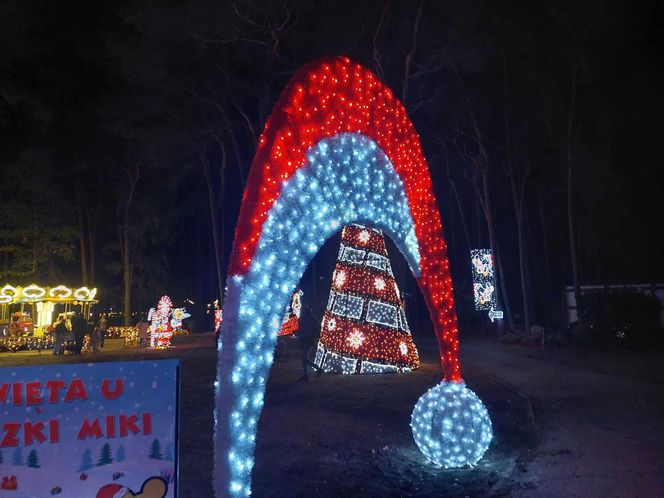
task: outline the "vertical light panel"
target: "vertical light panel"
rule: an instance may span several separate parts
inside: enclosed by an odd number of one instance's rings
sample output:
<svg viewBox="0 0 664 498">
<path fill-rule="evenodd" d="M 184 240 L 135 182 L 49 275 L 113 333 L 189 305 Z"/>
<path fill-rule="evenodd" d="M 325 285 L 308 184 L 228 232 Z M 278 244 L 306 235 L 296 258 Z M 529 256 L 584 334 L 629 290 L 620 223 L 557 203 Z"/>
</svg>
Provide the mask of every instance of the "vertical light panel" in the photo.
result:
<svg viewBox="0 0 664 498">
<path fill-rule="evenodd" d="M 471 259 L 475 309 L 478 310 L 496 310 L 496 294 L 493 257 L 490 249 L 474 249 L 470 251 Z"/>
</svg>

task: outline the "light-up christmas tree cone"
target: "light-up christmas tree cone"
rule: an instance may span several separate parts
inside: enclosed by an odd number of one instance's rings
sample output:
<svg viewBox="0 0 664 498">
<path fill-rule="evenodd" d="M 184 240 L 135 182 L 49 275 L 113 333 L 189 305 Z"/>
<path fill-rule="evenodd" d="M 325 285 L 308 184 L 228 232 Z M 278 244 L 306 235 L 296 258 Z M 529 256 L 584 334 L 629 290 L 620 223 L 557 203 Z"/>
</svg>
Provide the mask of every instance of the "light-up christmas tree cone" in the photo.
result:
<svg viewBox="0 0 664 498">
<path fill-rule="evenodd" d="M 405 315 L 403 303 L 389 261 L 384 237 L 381 231 L 353 223 L 343 228 L 340 248 L 326 311 L 323 318 L 320 340 L 316 352 L 315 363 L 328 372 L 341 372 L 347 374 L 381 373 L 407 371 L 417 368 L 419 364 L 418 352 L 412 339 Z"/>
</svg>

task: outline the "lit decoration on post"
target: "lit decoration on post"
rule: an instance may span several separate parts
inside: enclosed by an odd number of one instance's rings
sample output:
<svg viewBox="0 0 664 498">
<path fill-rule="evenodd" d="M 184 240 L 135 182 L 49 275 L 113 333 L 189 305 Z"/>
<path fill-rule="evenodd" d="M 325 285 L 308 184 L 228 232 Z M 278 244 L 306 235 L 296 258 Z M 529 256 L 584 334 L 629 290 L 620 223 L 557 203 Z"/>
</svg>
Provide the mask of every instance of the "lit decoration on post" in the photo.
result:
<svg viewBox="0 0 664 498">
<path fill-rule="evenodd" d="M 489 310 L 488 315 L 491 321 L 503 318 L 503 311 L 496 310 L 497 304 L 494 263 L 491 249 L 475 249 L 470 251 L 472 266 L 473 285 L 475 305 L 475 310 Z"/>
<path fill-rule="evenodd" d="M 444 381 L 427 391 L 418 401 L 412 413 L 411 426 L 414 439 L 421 452 L 436 466 L 450 468 L 476 464 L 488 448 L 492 438 L 492 425 L 487 410 L 475 393 L 465 387 L 464 383 L 452 383 Z"/>
<path fill-rule="evenodd" d="M 472 271 L 475 307 L 476 310 L 490 310 L 496 308 L 495 279 L 494 281 L 494 267 L 492 253 L 490 249 L 474 249 L 470 251 L 472 266 Z"/>
<path fill-rule="evenodd" d="M 371 72 L 345 57 L 314 61 L 296 73 L 285 89 L 264 128 L 250 172 L 235 233 L 218 354 L 215 421 L 215 496 L 250 496 L 256 433 L 276 340 L 272 323 L 279 319 L 308 263 L 327 239 L 344 226 L 354 222 L 363 222 L 379 228 L 391 237 L 407 261 L 427 303 L 438 342 L 446 382 L 462 382 L 458 353 L 458 333 L 451 278 L 441 220 L 427 167 L 417 135 L 403 106 Z M 344 300 L 349 314 L 356 312 L 352 298 Z M 362 364 L 365 372 L 381 366 L 366 362 Z M 386 310 L 377 305 L 372 312 L 379 318 Z M 339 359 L 344 368 L 353 361 Z M 338 329 L 342 317 L 336 317 Z M 481 438 L 479 433 L 467 437 Z"/>
<path fill-rule="evenodd" d="M 356 224 L 351 224 L 343 228 L 339 253 L 334 273 L 334 284 L 323 319 L 320 340 L 316 352 L 315 363 L 327 372 L 360 373 L 385 373 L 411 370 L 419 366 L 419 358 L 409 330 L 404 310 L 388 256 L 382 231 Z M 368 371 L 361 365 L 368 361 L 374 366 Z M 334 326 L 330 328 L 329 321 L 334 321 Z"/>
<path fill-rule="evenodd" d="M 301 302 L 302 290 L 299 290 L 294 293 L 282 320 L 278 335 L 283 336 L 295 333 L 299 327 L 299 320 L 302 306 Z"/>
</svg>

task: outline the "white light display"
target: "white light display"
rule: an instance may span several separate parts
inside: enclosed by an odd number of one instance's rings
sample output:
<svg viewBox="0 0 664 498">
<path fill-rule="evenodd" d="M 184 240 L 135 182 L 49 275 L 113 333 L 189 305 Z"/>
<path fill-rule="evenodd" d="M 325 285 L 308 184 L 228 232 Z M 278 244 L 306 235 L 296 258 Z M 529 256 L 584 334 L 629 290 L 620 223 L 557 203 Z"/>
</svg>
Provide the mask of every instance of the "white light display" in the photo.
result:
<svg viewBox="0 0 664 498">
<path fill-rule="evenodd" d="M 411 370 L 405 367 L 399 368 L 395 365 L 381 364 L 375 363 L 368 361 L 362 361 L 360 368 L 360 374 L 381 374 L 403 372 L 407 372 Z"/>
<path fill-rule="evenodd" d="M 363 305 L 363 299 L 359 297 L 345 294 L 337 294 L 336 299 L 332 308 L 332 313 L 342 316 L 357 319 L 359 319 L 362 313 Z"/>
<path fill-rule="evenodd" d="M 490 249 L 474 249 L 470 251 L 472 266 L 472 272 L 474 293 L 475 307 L 476 310 L 491 310 L 496 308 L 496 295 L 495 290 L 494 267 L 492 253 Z"/>
<path fill-rule="evenodd" d="M 418 401 L 412 413 L 411 426 L 414 439 L 420 450 L 435 466 L 449 468 L 461 467 L 477 463 L 489 447 L 492 437 L 492 425 L 487 410 L 477 395 L 462 383 L 443 382 L 427 391 Z"/>
</svg>

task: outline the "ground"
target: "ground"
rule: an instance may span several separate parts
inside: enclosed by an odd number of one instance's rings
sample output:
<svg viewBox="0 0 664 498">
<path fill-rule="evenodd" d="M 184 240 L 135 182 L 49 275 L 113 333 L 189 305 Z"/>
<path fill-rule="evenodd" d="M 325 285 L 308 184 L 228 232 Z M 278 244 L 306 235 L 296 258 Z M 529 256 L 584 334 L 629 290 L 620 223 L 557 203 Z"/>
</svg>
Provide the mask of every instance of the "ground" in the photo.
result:
<svg viewBox="0 0 664 498">
<path fill-rule="evenodd" d="M 664 400 L 662 355 L 622 351 L 598 352 L 563 349 L 544 350 L 502 345 L 487 341 L 462 340 L 462 369 L 467 384 L 485 403 L 493 421 L 495 437 L 487 453 L 474 469 L 438 470 L 428 465 L 413 443 L 409 425 L 411 411 L 417 399 L 440 379 L 440 368 L 435 359 L 436 343 L 425 338 L 416 340 L 422 357 L 422 368 L 412 373 L 375 376 L 324 375 L 304 383 L 296 381 L 301 374 L 296 340 L 287 353 L 276 357 L 268 383 L 266 400 L 258 432 L 253 485 L 254 497 L 313 496 L 474 496 L 581 496 L 585 497 L 664 496 Z M 112 340 L 101 354 L 78 357 L 56 357 L 43 353 L 0 353 L 0 365 L 141 359 L 147 357 L 179 357 L 182 361 L 179 497 L 188 498 L 211 497 L 213 411 L 213 390 L 216 354 L 211 334 L 185 338 L 183 343 L 168 351 L 124 350 Z"/>
</svg>

